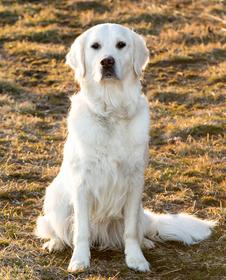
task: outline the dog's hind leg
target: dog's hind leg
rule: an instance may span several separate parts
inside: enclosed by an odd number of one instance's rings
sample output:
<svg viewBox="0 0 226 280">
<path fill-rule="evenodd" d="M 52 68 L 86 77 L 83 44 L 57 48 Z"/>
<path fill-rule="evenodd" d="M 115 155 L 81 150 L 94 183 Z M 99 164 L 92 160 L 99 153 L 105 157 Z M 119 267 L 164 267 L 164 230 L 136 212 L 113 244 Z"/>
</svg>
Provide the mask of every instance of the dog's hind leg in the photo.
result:
<svg viewBox="0 0 226 280">
<path fill-rule="evenodd" d="M 69 199 L 67 195 L 63 192 L 63 188 L 61 180 L 59 174 L 50 185 L 47 189 L 44 202 L 44 216 L 40 216 L 37 220 L 37 224 L 35 232 L 36 236 L 43 239 L 50 239 L 43 246 L 43 248 L 48 249 L 50 252 L 55 251 L 62 250 L 65 244 L 70 245 L 70 229 L 69 225 L 70 219 L 70 212 Z"/>
<path fill-rule="evenodd" d="M 64 244 L 61 240 L 60 237 L 59 239 L 51 226 L 50 222 L 48 220 L 48 216 L 40 216 L 37 221 L 37 224 L 35 234 L 39 237 L 45 239 L 49 239 L 49 241 L 45 242 L 42 248 L 44 249 L 48 249 L 49 252 L 58 251 L 62 251 L 64 248 Z"/>
</svg>

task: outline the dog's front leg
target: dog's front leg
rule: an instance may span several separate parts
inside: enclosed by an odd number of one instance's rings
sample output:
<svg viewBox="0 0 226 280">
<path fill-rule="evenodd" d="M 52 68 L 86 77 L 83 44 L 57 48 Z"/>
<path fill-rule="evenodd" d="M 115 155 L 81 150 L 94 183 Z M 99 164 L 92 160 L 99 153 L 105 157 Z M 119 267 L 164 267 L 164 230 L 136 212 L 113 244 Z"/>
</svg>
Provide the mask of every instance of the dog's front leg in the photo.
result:
<svg viewBox="0 0 226 280">
<path fill-rule="evenodd" d="M 84 271 L 90 264 L 90 251 L 89 240 L 90 236 L 88 208 L 87 189 L 85 184 L 80 184 L 75 190 L 73 197 L 74 217 L 74 222 L 73 243 L 74 247 L 73 252 L 68 269 L 69 271 L 73 272 L 77 272 Z"/>
<path fill-rule="evenodd" d="M 140 245 L 138 234 L 138 227 L 139 223 L 138 222 L 140 211 L 141 198 L 143 187 L 143 177 L 138 178 L 139 174 L 136 178 L 132 178 L 131 188 L 130 189 L 125 207 L 124 215 L 125 223 L 124 238 L 125 244 L 125 248 L 126 262 L 129 268 L 140 271 L 144 272 L 149 270 L 149 264 L 146 260 L 142 252 Z"/>
</svg>

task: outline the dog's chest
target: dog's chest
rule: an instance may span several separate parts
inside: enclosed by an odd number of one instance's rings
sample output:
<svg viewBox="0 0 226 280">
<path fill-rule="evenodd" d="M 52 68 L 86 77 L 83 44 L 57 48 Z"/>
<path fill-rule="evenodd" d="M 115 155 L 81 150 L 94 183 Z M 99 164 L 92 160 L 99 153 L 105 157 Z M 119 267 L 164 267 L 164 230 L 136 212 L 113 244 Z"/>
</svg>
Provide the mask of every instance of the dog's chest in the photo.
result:
<svg viewBox="0 0 226 280">
<path fill-rule="evenodd" d="M 93 221 L 100 222 L 110 218 L 118 218 L 122 217 L 123 211 L 131 184 L 131 180 L 138 177 L 140 172 L 143 172 L 144 151 L 147 141 L 147 136 L 148 132 L 145 120 L 138 116 L 130 119 L 115 117 L 100 117 L 88 111 L 85 113 L 81 114 L 75 119 L 69 119 L 69 139 L 70 143 L 65 151 L 73 163 L 78 177 L 84 178 L 88 188 L 90 196 L 90 209 Z M 70 147 L 74 146 L 73 153 L 71 153 Z"/>
<path fill-rule="evenodd" d="M 135 136 L 136 132 L 129 121 L 125 119 L 105 118 L 99 118 L 99 125 L 98 130 L 97 137 L 101 139 L 101 149 L 105 150 L 107 155 L 119 160 L 124 160 L 124 157 L 128 159 L 128 155 L 130 155 L 132 150 L 136 149 Z M 98 145 L 100 142 L 98 140 Z"/>
<path fill-rule="evenodd" d="M 101 128 L 98 136 L 101 138 L 101 142 L 97 141 L 97 146 L 93 147 L 95 150 L 96 164 L 93 171 L 93 177 L 95 180 L 96 184 L 92 185 L 90 190 L 92 198 L 93 198 L 92 209 L 93 220 L 100 221 L 110 217 L 115 218 L 122 217 L 123 208 L 125 204 L 127 195 L 130 185 L 131 176 L 134 175 L 134 167 L 136 159 L 134 156 L 136 149 L 134 140 L 129 123 L 123 120 L 117 122 L 113 119 L 106 120 L 101 120 Z"/>
</svg>

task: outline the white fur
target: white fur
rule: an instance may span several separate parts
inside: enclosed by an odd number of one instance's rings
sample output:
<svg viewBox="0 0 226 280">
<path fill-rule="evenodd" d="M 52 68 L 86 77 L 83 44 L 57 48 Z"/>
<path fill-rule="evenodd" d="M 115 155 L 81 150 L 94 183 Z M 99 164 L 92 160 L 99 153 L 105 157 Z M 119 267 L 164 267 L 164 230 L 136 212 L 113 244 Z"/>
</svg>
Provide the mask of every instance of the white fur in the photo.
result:
<svg viewBox="0 0 226 280">
<path fill-rule="evenodd" d="M 61 250 L 65 243 L 74 249 L 68 270 L 73 271 L 82 271 L 90 265 L 90 246 L 97 245 L 103 248 L 125 247 L 126 263 L 130 268 L 141 271 L 149 271 L 149 264 L 145 259 L 141 250 L 141 246 L 151 248 L 154 244 L 148 239 L 157 240 L 177 240 L 187 244 L 191 244 L 201 241 L 210 235 L 214 222 L 201 220 L 185 214 L 173 215 L 158 215 L 142 208 L 141 201 L 148 148 L 149 114 L 148 103 L 145 97 L 141 94 L 140 75 L 148 60 L 148 50 L 142 37 L 127 28 L 114 24 L 101 24 L 90 29 L 77 38 L 73 44 L 67 56 L 67 63 L 74 69 L 76 78 L 80 83 L 81 91 L 71 98 L 71 108 L 68 118 L 68 135 L 64 148 L 64 156 L 62 165 L 58 175 L 47 189 L 44 204 L 44 216 L 38 217 L 36 232 L 37 236 L 50 240 L 43 246 L 51 251 Z M 115 71 L 118 79 L 102 80 L 100 61 L 105 57 L 111 55 L 115 60 Z M 126 41 L 126 46 L 120 50 L 115 47 L 118 41 Z M 97 51 L 90 47 L 94 42 L 99 42 L 102 46 Z"/>
</svg>

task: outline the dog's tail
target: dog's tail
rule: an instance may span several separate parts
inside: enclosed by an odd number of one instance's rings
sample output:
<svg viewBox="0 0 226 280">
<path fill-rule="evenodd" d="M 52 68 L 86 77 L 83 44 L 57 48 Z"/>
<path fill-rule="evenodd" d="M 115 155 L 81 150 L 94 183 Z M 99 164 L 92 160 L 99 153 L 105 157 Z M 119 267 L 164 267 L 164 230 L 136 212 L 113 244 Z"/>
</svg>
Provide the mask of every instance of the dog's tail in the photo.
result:
<svg viewBox="0 0 226 280">
<path fill-rule="evenodd" d="M 212 229 L 217 223 L 216 221 L 204 220 L 199 219 L 193 216 L 184 213 L 178 214 L 156 214 L 151 212 L 147 210 L 144 210 L 143 221 L 143 225 L 144 235 L 152 240 L 161 241 L 165 241 L 169 240 L 174 241 L 180 241 L 187 245 L 191 245 L 199 242 L 207 238 L 211 235 Z"/>
</svg>

